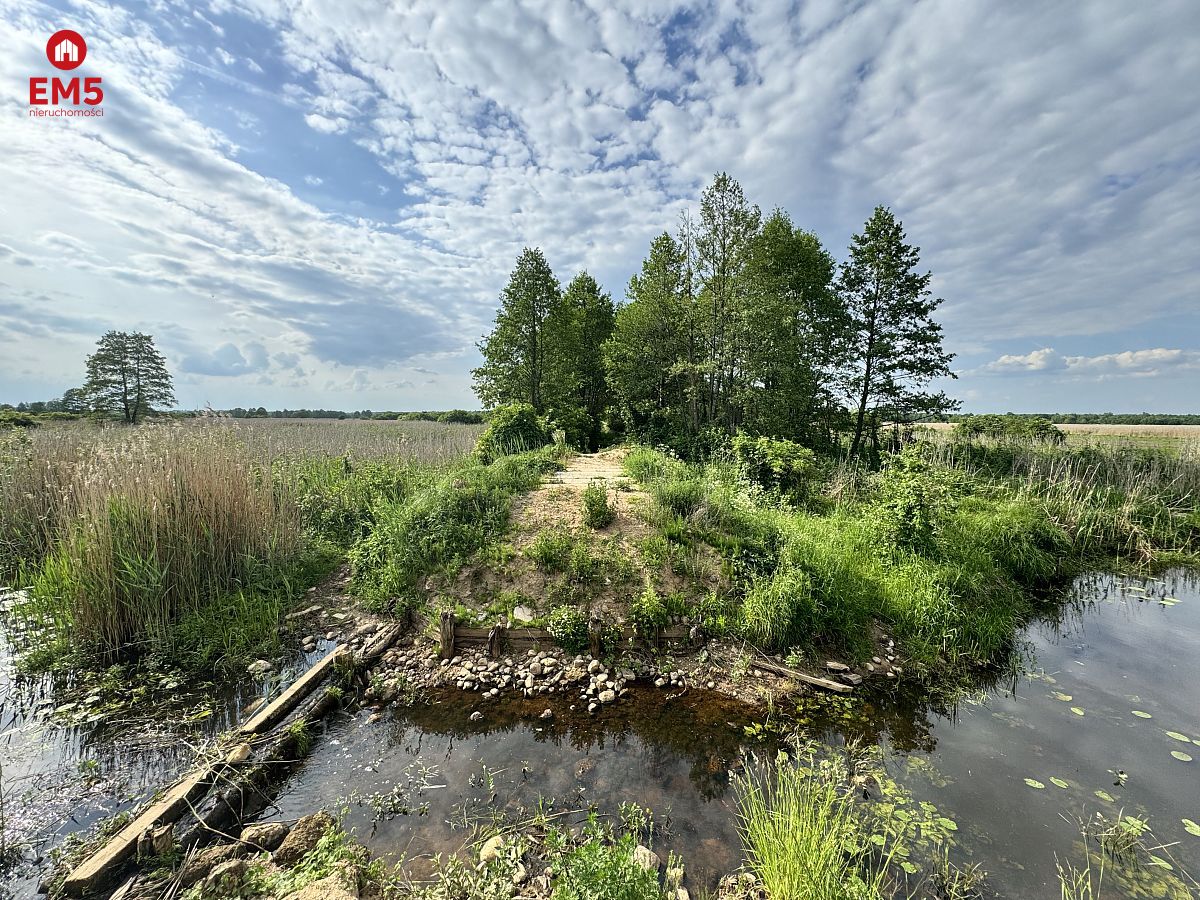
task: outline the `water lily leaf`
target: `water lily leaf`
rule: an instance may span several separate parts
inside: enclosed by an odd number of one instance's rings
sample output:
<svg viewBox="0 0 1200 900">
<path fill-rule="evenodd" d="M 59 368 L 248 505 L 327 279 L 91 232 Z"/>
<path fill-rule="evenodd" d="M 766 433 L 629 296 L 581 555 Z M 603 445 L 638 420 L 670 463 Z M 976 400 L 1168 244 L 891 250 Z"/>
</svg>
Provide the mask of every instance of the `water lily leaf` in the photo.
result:
<svg viewBox="0 0 1200 900">
<path fill-rule="evenodd" d="M 1059 691 L 1055 691 L 1051 694 L 1057 699 L 1064 702 L 1070 702 L 1073 698 L 1072 696 Z"/>
<path fill-rule="evenodd" d="M 1191 755 L 1174 749 L 1170 754 L 1176 759 L 1185 762 L 1190 762 L 1194 759 Z"/>
<path fill-rule="evenodd" d="M 1078 707 L 1071 707 L 1071 712 L 1078 716 L 1085 716 L 1085 709 Z"/>
<path fill-rule="evenodd" d="M 1190 741 L 1190 738 L 1183 734 L 1173 731 L 1165 731 L 1166 735 L 1178 741 L 1186 743 Z"/>
<path fill-rule="evenodd" d="M 1069 789 L 1069 783 L 1062 779 L 1056 777 L 1052 777 L 1048 780 L 1053 784 L 1063 789 Z"/>
<path fill-rule="evenodd" d="M 1174 871 L 1174 867 L 1168 862 L 1160 857 L 1154 855 L 1150 855 L 1150 864 L 1170 871 Z"/>
<path fill-rule="evenodd" d="M 1200 824 L 1190 819 L 1185 818 L 1181 820 L 1186 831 L 1193 836 L 1200 837 Z"/>
<path fill-rule="evenodd" d="M 1131 710 L 1132 714 L 1137 717 L 1145 719 L 1150 719 L 1154 717 L 1151 714 L 1141 710 Z"/>
<path fill-rule="evenodd" d="M 1115 798 L 1105 790 L 1095 790 L 1094 795 L 1100 799 L 1107 802 L 1115 802 Z"/>
<path fill-rule="evenodd" d="M 909 874 L 914 874 L 918 871 L 918 867 L 910 861 L 902 861 L 900 865 L 905 872 Z"/>
<path fill-rule="evenodd" d="M 1032 788 L 1040 790 L 1044 789 L 1045 787 L 1044 783 L 1032 778 L 1025 778 L 1024 780 L 1025 784 Z"/>
<path fill-rule="evenodd" d="M 957 823 L 952 819 L 945 817 L 939 817 L 936 822 L 943 828 L 950 831 L 957 831 L 958 829 Z"/>
</svg>

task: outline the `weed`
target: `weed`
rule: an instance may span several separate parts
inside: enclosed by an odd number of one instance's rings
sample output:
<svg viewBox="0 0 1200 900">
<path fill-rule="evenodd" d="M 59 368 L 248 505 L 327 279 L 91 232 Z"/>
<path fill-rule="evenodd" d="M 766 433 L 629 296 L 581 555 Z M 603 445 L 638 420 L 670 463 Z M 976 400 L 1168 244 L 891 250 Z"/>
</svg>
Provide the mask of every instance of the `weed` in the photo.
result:
<svg viewBox="0 0 1200 900">
<path fill-rule="evenodd" d="M 599 480 L 592 480 L 583 492 L 582 500 L 584 513 L 584 521 L 587 526 L 594 529 L 603 529 L 613 522 L 616 514 L 613 505 L 609 502 L 607 490 L 603 481 Z"/>
<path fill-rule="evenodd" d="M 552 609 L 547 619 L 546 629 L 559 645 L 570 653 L 580 653 L 589 646 L 587 617 L 576 606 L 562 605 Z"/>
</svg>

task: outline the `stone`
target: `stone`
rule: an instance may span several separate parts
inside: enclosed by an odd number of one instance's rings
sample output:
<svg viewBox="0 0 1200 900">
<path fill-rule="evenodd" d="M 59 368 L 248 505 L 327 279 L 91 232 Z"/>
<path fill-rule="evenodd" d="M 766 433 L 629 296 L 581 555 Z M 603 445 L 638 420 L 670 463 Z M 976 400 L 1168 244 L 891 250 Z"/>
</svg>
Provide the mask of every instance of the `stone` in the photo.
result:
<svg viewBox="0 0 1200 900">
<path fill-rule="evenodd" d="M 224 861 L 212 868 L 204 882 L 204 892 L 209 893 L 214 893 L 219 896 L 238 896 L 248 869 L 246 860 L 234 858 Z"/>
<path fill-rule="evenodd" d="M 540 714 L 539 719 L 545 720 L 553 718 L 553 712 L 551 709 L 547 708 Z"/>
<path fill-rule="evenodd" d="M 273 670 L 275 666 L 269 661 L 260 659 L 253 662 L 247 667 L 248 673 L 253 676 L 265 674 Z"/>
<path fill-rule="evenodd" d="M 542 661 L 543 668 L 547 670 L 556 668 L 560 662 L 554 656 L 547 656 Z"/>
<path fill-rule="evenodd" d="M 588 704 L 587 711 L 589 714 L 594 713 L 598 707 L 598 703 L 592 702 Z"/>
<path fill-rule="evenodd" d="M 825 663 L 825 667 L 829 672 L 839 673 L 849 671 L 850 667 L 846 664 L 841 662 L 831 660 Z"/>
<path fill-rule="evenodd" d="M 480 864 L 485 864 L 498 857 L 504 842 L 503 837 L 499 835 L 495 835 L 485 841 L 480 850 L 479 857 Z"/>
<path fill-rule="evenodd" d="M 336 820 L 327 812 L 319 811 L 303 817 L 296 822 L 273 855 L 272 859 L 278 865 L 287 867 L 294 865 L 315 848 L 320 839 L 332 828 L 336 826 Z"/>
<path fill-rule="evenodd" d="M 654 681 L 654 686 L 657 688 L 664 688 L 667 684 L 667 679 L 660 677 Z"/>
<path fill-rule="evenodd" d="M 602 671 L 603 665 L 598 661 L 593 659 L 587 666 L 587 674 L 594 675 Z"/>
<path fill-rule="evenodd" d="M 285 900 L 358 900 L 359 896 L 356 885 L 352 884 L 348 878 L 335 873 L 311 883 L 299 891 L 286 895 Z"/>
<path fill-rule="evenodd" d="M 599 693 L 598 697 L 599 703 L 606 704 L 614 702 L 616 698 L 616 693 L 612 690 L 604 690 Z"/>
<path fill-rule="evenodd" d="M 690 900 L 690 895 L 688 889 L 681 887 L 677 887 L 675 893 L 675 900 Z"/>
<path fill-rule="evenodd" d="M 716 685 L 716 682 L 709 680 L 706 685 L 707 689 L 711 690 L 715 689 Z"/>
<path fill-rule="evenodd" d="M 861 684 L 863 680 L 862 676 L 851 672 L 850 672 L 840 674 L 841 679 L 848 684 L 853 685 L 857 685 Z"/>
<path fill-rule="evenodd" d="M 527 624 L 532 622 L 536 617 L 534 611 L 528 607 L 523 605 L 519 605 L 513 609 L 513 620 L 518 623 Z"/>
<path fill-rule="evenodd" d="M 153 827 L 148 828 L 139 836 L 137 844 L 137 854 L 138 858 L 165 856 L 174 846 L 174 827 L 170 823 L 157 828 Z"/>
<path fill-rule="evenodd" d="M 642 845 L 638 845 L 635 849 L 633 855 L 634 862 L 648 871 L 658 872 L 661 862 L 656 853 Z"/>
<path fill-rule="evenodd" d="M 543 667 L 539 662 L 535 662 L 529 665 L 529 675 L 532 677 L 540 677 L 543 673 Z"/>
<path fill-rule="evenodd" d="M 872 658 L 872 663 L 876 665 L 881 665 L 883 661 L 881 657 L 876 656 Z"/>
<path fill-rule="evenodd" d="M 205 848 L 185 861 L 179 870 L 178 877 L 180 888 L 185 889 L 190 887 L 203 879 L 217 866 L 222 863 L 235 858 L 242 854 L 246 848 L 239 844 L 220 844 Z"/>
<path fill-rule="evenodd" d="M 483 712 L 476 710 L 470 714 L 469 719 L 470 721 L 475 722 L 481 721 L 483 718 Z"/>
<path fill-rule="evenodd" d="M 287 825 L 281 822 L 251 824 L 242 829 L 239 840 L 253 850 L 271 852 L 275 851 L 287 836 L 289 829 Z"/>
</svg>

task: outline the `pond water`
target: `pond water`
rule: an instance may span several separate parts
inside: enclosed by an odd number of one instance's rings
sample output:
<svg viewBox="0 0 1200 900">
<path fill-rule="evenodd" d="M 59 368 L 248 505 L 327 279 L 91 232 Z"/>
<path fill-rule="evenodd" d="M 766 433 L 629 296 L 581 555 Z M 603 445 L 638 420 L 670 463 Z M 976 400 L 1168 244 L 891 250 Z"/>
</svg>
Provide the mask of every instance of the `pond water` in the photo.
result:
<svg viewBox="0 0 1200 900">
<path fill-rule="evenodd" d="M 1200 837 L 1188 833 L 1182 820 L 1200 821 L 1200 586 L 1194 573 L 1172 571 L 1155 578 L 1100 575 L 1078 579 L 1060 621 L 1035 623 L 1023 636 L 1028 671 L 981 689 L 947 709 L 913 702 L 899 690 L 844 711 L 836 699 L 820 710 L 806 708 L 810 738 L 829 745 L 878 744 L 896 781 L 958 823 L 958 855 L 986 869 L 991 893 L 1006 898 L 1059 898 L 1055 861 L 1082 859 L 1077 818 L 1121 812 L 1145 817 L 1170 857 L 1193 873 L 1200 872 Z M 502 701 L 482 706 L 484 720 L 472 723 L 473 700 L 450 695 L 374 717 L 368 709 L 336 717 L 282 790 L 266 818 L 292 819 L 319 806 L 348 808 L 348 822 L 375 852 L 391 860 L 406 859 L 417 877 L 429 871 L 431 857 L 459 850 L 474 824 L 500 812 L 519 821 L 542 809 L 563 824 L 580 822 L 593 802 L 602 814 L 615 815 L 623 801 L 652 809 L 659 828 L 654 848 L 683 855 L 691 885 L 707 886 L 739 864 L 731 771 L 744 760 L 747 709 L 694 692 L 669 701 L 664 692 L 646 688 L 593 718 L 570 710 L 568 701 Z M 41 724 L 38 711 L 53 707 L 36 687 L 16 685 L 0 664 L 0 759 L 4 762 L 10 818 L 37 819 L 41 853 L 63 835 L 132 804 L 188 765 L 190 754 L 173 733 L 144 727 L 132 734 L 57 728 Z M 222 712 L 188 733 L 197 741 L 228 726 L 248 700 L 273 689 L 258 683 L 223 701 Z M 1106 896 L 1179 896 L 1140 889 L 1106 880 Z M 7 886 L 13 897 L 33 897 L 35 866 Z"/>
</svg>

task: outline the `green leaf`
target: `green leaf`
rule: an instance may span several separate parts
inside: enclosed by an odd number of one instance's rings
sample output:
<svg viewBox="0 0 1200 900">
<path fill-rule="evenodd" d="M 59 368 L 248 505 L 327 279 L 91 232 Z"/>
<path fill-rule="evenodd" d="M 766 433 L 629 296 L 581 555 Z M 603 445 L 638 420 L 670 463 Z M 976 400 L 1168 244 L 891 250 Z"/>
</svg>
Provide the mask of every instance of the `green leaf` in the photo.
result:
<svg viewBox="0 0 1200 900">
<path fill-rule="evenodd" d="M 1186 743 L 1190 741 L 1190 738 L 1183 734 L 1173 731 L 1165 731 L 1166 735 L 1178 741 Z"/>
<path fill-rule="evenodd" d="M 1145 719 L 1150 719 L 1154 717 L 1151 714 L 1140 710 L 1132 710 L 1132 714 L 1137 717 Z"/>
<path fill-rule="evenodd" d="M 1200 824 L 1190 819 L 1185 818 L 1181 820 L 1187 833 L 1200 838 Z"/>
<path fill-rule="evenodd" d="M 1115 798 L 1105 790 L 1095 790 L 1094 795 L 1100 799 L 1107 802 L 1115 802 Z"/>
<path fill-rule="evenodd" d="M 1185 762 L 1190 762 L 1194 759 L 1191 755 L 1177 750 L 1172 750 L 1171 755 L 1176 759 Z"/>
<path fill-rule="evenodd" d="M 1063 789 L 1069 788 L 1069 783 L 1062 779 L 1056 777 L 1052 777 L 1048 780 L 1053 784 Z"/>
<path fill-rule="evenodd" d="M 1160 857 L 1154 855 L 1150 855 L 1150 864 L 1173 872 L 1174 867 L 1168 862 Z"/>
<path fill-rule="evenodd" d="M 1032 778 L 1025 778 L 1024 783 L 1030 787 L 1036 789 L 1041 790 L 1045 788 L 1044 783 Z"/>
<path fill-rule="evenodd" d="M 1081 717 L 1085 715 L 1085 709 L 1078 707 L 1071 707 L 1071 712 L 1076 715 Z"/>
</svg>

